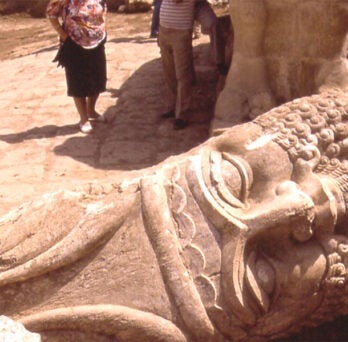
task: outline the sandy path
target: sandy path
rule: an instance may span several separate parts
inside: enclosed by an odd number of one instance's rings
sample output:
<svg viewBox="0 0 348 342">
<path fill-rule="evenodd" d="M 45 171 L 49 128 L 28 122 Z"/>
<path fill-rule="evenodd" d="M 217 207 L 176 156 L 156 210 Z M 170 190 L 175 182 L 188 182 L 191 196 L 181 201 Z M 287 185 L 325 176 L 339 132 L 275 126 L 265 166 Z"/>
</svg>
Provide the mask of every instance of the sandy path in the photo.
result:
<svg viewBox="0 0 348 342">
<path fill-rule="evenodd" d="M 44 193 L 63 188 L 71 189 L 91 183 L 113 183 L 120 175 L 129 177 L 129 169 L 138 174 L 142 168 L 150 167 L 173 155 L 186 151 L 207 139 L 209 135 L 209 124 L 214 105 L 217 75 L 211 61 L 208 36 L 203 36 L 194 42 L 195 65 L 199 84 L 194 89 L 193 111 L 189 127 L 181 131 L 173 131 L 171 120 L 161 120 L 158 115 L 164 110 L 165 86 L 162 75 L 159 51 L 156 41 L 148 39 L 151 13 L 127 15 L 108 13 L 108 40 L 107 44 L 108 76 L 107 90 L 100 98 L 98 110 L 105 113 L 109 121 L 109 125 L 99 125 L 92 135 L 86 136 L 77 131 L 78 118 L 71 99 L 66 97 L 64 71 L 51 62 L 56 52 L 57 37 L 44 19 L 34 19 L 24 16 L 14 15 L 1 18 L 0 33 L 0 78 L 0 119 L 0 214 L 6 213 L 9 209 Z"/>
</svg>

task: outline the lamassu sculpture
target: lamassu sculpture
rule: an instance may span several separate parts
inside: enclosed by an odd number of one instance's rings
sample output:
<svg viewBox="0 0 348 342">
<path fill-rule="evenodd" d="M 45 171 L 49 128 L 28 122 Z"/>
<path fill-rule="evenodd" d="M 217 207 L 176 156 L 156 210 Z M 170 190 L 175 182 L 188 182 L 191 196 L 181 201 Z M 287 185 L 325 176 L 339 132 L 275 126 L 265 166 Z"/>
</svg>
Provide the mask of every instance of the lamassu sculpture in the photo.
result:
<svg viewBox="0 0 348 342">
<path fill-rule="evenodd" d="M 68 341 L 90 341 L 267 341 L 290 335 L 305 326 L 314 326 L 347 313 L 347 290 L 348 242 L 347 238 L 348 144 L 348 93 L 332 90 L 322 94 L 295 100 L 258 117 L 255 121 L 231 128 L 185 154 L 172 158 L 152 169 L 144 170 L 144 177 L 117 182 L 109 191 L 93 192 L 61 192 L 45 196 L 42 200 L 25 205 L 2 218 L 0 222 L 1 260 L 0 285 L 0 313 L 23 322 L 29 330 L 40 332 L 50 340 L 60 337 Z"/>
<path fill-rule="evenodd" d="M 214 115 L 214 127 L 228 127 L 233 124 L 240 123 L 247 118 L 254 118 L 276 106 L 297 98 L 317 93 L 322 89 L 336 87 L 348 90 L 348 62 L 347 58 L 348 50 L 348 3 L 344 0 L 281 0 L 260 0 L 256 1 L 230 0 L 229 5 L 231 19 L 234 30 L 233 53 L 233 61 L 226 80 L 225 86 L 218 98 Z"/>
</svg>

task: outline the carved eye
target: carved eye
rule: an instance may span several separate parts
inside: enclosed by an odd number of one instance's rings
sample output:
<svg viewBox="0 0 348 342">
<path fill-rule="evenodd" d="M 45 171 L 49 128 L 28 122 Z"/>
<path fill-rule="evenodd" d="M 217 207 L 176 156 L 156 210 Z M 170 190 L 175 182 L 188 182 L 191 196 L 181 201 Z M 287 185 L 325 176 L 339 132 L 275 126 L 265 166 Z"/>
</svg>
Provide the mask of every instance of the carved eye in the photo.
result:
<svg viewBox="0 0 348 342">
<path fill-rule="evenodd" d="M 229 161 L 223 160 L 222 159 L 221 166 L 221 175 L 224 181 L 226 188 L 232 195 L 240 200 L 242 200 L 242 181 L 243 183 L 241 176 L 239 172 L 234 165 L 232 165 Z"/>
<path fill-rule="evenodd" d="M 223 160 L 222 165 L 222 171 L 224 175 L 224 181 L 228 190 L 233 194 L 244 204 L 246 204 L 250 188 L 253 182 L 253 176 L 252 171 L 249 165 L 245 161 L 238 158 L 230 154 L 224 152 L 222 155 Z"/>
<path fill-rule="evenodd" d="M 234 208 L 246 208 L 246 202 L 252 181 L 252 174 L 250 166 L 248 165 L 239 158 L 225 152 L 220 155 L 219 153 L 211 153 L 210 159 L 211 161 L 211 172 L 212 182 L 219 198 Z"/>
<path fill-rule="evenodd" d="M 252 183 L 252 174 L 250 166 L 243 160 L 237 157 L 224 152 L 221 154 L 217 152 L 212 152 L 210 155 L 211 170 L 210 174 L 211 192 L 217 202 L 226 209 L 231 206 L 234 209 L 240 209 L 248 207 L 246 201 L 247 199 L 249 190 Z"/>
</svg>

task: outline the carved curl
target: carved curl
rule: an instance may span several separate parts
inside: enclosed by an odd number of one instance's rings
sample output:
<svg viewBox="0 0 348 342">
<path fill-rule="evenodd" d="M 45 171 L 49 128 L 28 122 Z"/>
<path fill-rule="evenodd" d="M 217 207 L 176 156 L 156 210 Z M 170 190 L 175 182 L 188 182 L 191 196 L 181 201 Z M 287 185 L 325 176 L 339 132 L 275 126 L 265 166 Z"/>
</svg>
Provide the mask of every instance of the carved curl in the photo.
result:
<svg viewBox="0 0 348 342">
<path fill-rule="evenodd" d="M 313 171 L 319 175 L 325 177 L 332 177 L 338 185 L 340 189 L 344 194 L 346 206 L 348 201 L 348 164 L 347 160 L 348 154 L 348 95 L 341 91 L 333 89 L 324 94 L 298 99 L 270 111 L 254 120 L 254 122 L 262 127 L 265 133 L 275 135 L 274 140 L 283 148 L 288 151 L 290 158 L 294 163 L 299 159 L 303 159 L 308 161 L 317 159 Z"/>
</svg>

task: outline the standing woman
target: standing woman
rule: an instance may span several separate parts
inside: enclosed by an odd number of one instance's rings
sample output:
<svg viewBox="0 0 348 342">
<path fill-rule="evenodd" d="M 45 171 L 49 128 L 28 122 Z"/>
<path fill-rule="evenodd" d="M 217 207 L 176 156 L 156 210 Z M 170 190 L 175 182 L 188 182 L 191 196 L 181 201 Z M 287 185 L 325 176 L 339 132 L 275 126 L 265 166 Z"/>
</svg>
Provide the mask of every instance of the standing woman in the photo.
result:
<svg viewBox="0 0 348 342">
<path fill-rule="evenodd" d="M 65 68 L 67 84 L 67 94 L 74 99 L 75 105 L 80 117 L 79 127 L 81 132 L 86 133 L 90 133 L 93 129 L 91 121 L 105 122 L 105 118 L 96 112 L 95 107 L 99 94 L 106 90 L 106 61 L 105 50 L 106 32 L 105 23 L 107 7 L 106 0 L 50 0 L 46 10 L 46 14 L 51 24 L 58 34 L 62 45 L 56 57 L 56 61 Z M 59 18 L 63 19 L 61 25 Z"/>
</svg>

